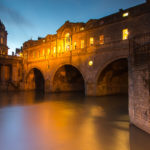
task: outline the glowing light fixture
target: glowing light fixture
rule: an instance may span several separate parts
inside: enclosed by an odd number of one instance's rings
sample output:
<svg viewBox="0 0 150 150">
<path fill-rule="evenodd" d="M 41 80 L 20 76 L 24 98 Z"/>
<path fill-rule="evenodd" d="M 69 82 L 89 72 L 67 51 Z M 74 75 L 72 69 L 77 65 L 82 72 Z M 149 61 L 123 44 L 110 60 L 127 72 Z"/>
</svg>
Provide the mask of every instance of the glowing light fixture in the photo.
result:
<svg viewBox="0 0 150 150">
<path fill-rule="evenodd" d="M 93 61 L 91 59 L 88 63 L 89 66 L 93 66 Z"/>
<path fill-rule="evenodd" d="M 21 53 L 18 54 L 20 55 L 18 56 L 23 57 L 23 54 Z"/>
<path fill-rule="evenodd" d="M 129 16 L 129 14 L 130 13 L 126 12 L 125 13 L 124 12 L 122 16 L 125 17 Z"/>
</svg>

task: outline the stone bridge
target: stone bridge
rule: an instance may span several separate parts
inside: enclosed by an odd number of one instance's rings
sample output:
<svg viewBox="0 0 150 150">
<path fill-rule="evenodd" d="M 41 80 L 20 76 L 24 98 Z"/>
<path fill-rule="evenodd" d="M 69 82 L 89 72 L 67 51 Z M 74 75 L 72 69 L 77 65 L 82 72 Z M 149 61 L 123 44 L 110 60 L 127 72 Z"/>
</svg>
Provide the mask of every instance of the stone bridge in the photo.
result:
<svg viewBox="0 0 150 150">
<path fill-rule="evenodd" d="M 149 66 L 150 48 L 149 43 L 150 39 L 150 35 L 145 33 L 150 33 L 150 2 L 147 0 L 147 2 L 143 4 L 124 10 L 121 9 L 118 13 L 99 19 L 90 20 L 86 23 L 72 23 L 68 21 L 57 30 L 57 34 L 47 36 L 43 38 L 38 38 L 38 40 L 30 40 L 24 43 L 22 49 L 23 53 L 20 55 L 24 58 L 9 63 L 10 57 L 4 60 L 6 65 L 1 65 L 4 63 L 0 61 L 0 75 L 3 76 L 6 70 L 11 73 L 11 77 L 6 74 L 1 83 L 5 83 L 5 79 L 10 79 L 15 82 L 18 87 L 23 90 L 44 90 L 47 92 L 62 92 L 83 91 L 87 95 L 98 96 L 102 95 L 123 94 L 127 94 L 129 90 L 129 114 L 131 123 L 150 133 L 150 104 L 149 100 L 150 90 L 150 64 Z M 9 64 L 15 62 L 12 66 Z M 129 86 L 128 83 L 128 76 L 129 78 Z M 143 36 L 137 36 L 139 35 L 145 35 Z"/>
<path fill-rule="evenodd" d="M 24 64 L 25 72 L 24 80 L 26 84 L 25 85 L 25 89 L 31 89 L 44 87 L 45 91 L 49 92 L 68 91 L 84 90 L 86 95 L 104 95 L 120 93 L 127 93 L 128 85 L 128 68 L 127 63 L 128 53 L 129 47 L 128 40 L 124 41 L 120 40 L 120 41 L 113 43 L 109 43 L 108 45 L 96 47 L 92 46 L 92 48 L 79 50 L 70 51 L 66 53 L 56 57 L 49 59 L 45 58 L 44 60 L 38 61 L 31 60 Z M 34 83 L 35 79 L 38 83 Z M 39 72 L 41 75 L 40 77 Z"/>
</svg>

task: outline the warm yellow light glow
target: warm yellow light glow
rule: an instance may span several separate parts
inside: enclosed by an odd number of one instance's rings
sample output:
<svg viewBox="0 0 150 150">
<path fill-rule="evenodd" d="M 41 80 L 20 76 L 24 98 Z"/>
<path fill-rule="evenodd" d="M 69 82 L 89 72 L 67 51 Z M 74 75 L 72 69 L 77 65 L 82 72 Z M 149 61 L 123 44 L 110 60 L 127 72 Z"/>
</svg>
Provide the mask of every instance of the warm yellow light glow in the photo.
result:
<svg viewBox="0 0 150 150">
<path fill-rule="evenodd" d="M 77 44 L 78 43 L 74 42 L 74 49 L 76 49 Z"/>
<path fill-rule="evenodd" d="M 59 46 L 58 49 L 58 53 L 62 52 L 61 51 L 61 46 Z"/>
<path fill-rule="evenodd" d="M 130 13 L 126 12 L 125 13 L 124 12 L 122 16 L 125 17 L 129 16 L 129 14 Z"/>
<path fill-rule="evenodd" d="M 69 51 L 70 49 L 70 44 L 71 40 L 70 35 L 71 34 L 67 33 L 65 35 L 65 51 Z"/>
<path fill-rule="evenodd" d="M 90 37 L 90 45 L 92 46 L 94 43 L 94 38 L 92 37 Z"/>
<path fill-rule="evenodd" d="M 71 34 L 67 33 L 66 32 L 65 37 L 69 37 L 70 35 Z"/>
<path fill-rule="evenodd" d="M 21 53 L 18 54 L 20 55 L 18 56 L 23 57 L 23 54 Z"/>
<path fill-rule="evenodd" d="M 100 35 L 99 40 L 100 38 L 100 43 L 101 45 L 104 44 L 104 35 Z"/>
<path fill-rule="evenodd" d="M 84 40 L 81 40 L 81 48 L 84 48 Z"/>
<path fill-rule="evenodd" d="M 91 59 L 88 63 L 89 66 L 92 66 L 93 65 L 93 61 Z"/>
<path fill-rule="evenodd" d="M 56 47 L 54 47 L 54 53 L 56 53 Z"/>
<path fill-rule="evenodd" d="M 50 49 L 48 47 L 48 55 L 50 55 Z"/>
<path fill-rule="evenodd" d="M 80 31 L 83 31 L 84 29 L 84 27 L 82 27 L 81 26 Z"/>
<path fill-rule="evenodd" d="M 122 38 L 123 40 L 127 40 L 128 38 L 129 33 L 128 29 L 123 29 L 122 34 Z"/>
<path fill-rule="evenodd" d="M 43 43 L 45 43 L 45 40 L 43 40 Z"/>
</svg>

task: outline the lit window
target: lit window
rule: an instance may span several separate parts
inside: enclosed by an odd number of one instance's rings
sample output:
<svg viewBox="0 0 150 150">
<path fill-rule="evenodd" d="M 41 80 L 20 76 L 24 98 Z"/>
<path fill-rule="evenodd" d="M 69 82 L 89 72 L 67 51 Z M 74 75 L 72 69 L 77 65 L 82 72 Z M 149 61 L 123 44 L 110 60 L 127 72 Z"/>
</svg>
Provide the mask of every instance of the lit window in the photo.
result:
<svg viewBox="0 0 150 150">
<path fill-rule="evenodd" d="M 49 56 L 50 54 L 50 49 L 48 47 L 48 51 L 47 52 Z"/>
<path fill-rule="evenodd" d="M 128 29 L 123 29 L 122 34 L 122 38 L 123 40 L 127 40 L 128 38 L 129 33 Z"/>
<path fill-rule="evenodd" d="M 74 41 L 74 49 L 76 49 L 77 45 L 76 41 L 75 43 Z"/>
<path fill-rule="evenodd" d="M 56 47 L 54 47 L 54 53 L 56 53 Z"/>
<path fill-rule="evenodd" d="M 81 40 L 81 48 L 84 48 L 84 40 Z"/>
<path fill-rule="evenodd" d="M 93 46 L 94 42 L 94 38 L 92 37 L 90 37 L 90 45 Z"/>
<path fill-rule="evenodd" d="M 103 43 L 104 45 L 104 35 L 100 35 L 99 39 L 100 41 L 101 46 Z"/>
<path fill-rule="evenodd" d="M 81 26 L 80 31 L 83 31 L 84 29 L 84 27 L 82 27 Z"/>
<path fill-rule="evenodd" d="M 45 43 L 45 40 L 43 40 L 43 43 Z"/>
<path fill-rule="evenodd" d="M 130 13 L 126 12 L 125 13 L 124 12 L 122 16 L 125 17 L 129 16 L 129 14 Z"/>
<path fill-rule="evenodd" d="M 70 41 L 71 43 L 70 34 L 68 32 L 65 36 L 65 49 L 67 52 L 70 48 Z"/>
</svg>

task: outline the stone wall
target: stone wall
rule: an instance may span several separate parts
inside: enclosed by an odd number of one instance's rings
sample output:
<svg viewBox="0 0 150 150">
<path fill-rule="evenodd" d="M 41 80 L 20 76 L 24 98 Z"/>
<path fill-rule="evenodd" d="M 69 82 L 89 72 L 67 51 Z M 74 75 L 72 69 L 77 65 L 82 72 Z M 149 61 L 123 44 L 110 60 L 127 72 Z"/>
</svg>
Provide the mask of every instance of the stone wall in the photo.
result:
<svg viewBox="0 0 150 150">
<path fill-rule="evenodd" d="M 129 114 L 131 123 L 135 124 L 135 125 L 144 130 L 150 133 L 150 60 L 149 62 L 150 54 L 150 35 L 148 32 L 147 34 L 143 34 L 139 36 L 133 38 L 130 43 L 130 47 L 129 66 Z"/>
</svg>

